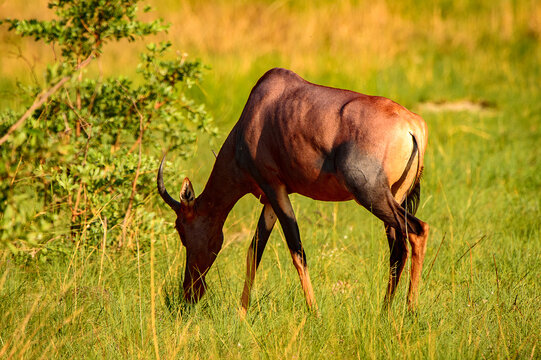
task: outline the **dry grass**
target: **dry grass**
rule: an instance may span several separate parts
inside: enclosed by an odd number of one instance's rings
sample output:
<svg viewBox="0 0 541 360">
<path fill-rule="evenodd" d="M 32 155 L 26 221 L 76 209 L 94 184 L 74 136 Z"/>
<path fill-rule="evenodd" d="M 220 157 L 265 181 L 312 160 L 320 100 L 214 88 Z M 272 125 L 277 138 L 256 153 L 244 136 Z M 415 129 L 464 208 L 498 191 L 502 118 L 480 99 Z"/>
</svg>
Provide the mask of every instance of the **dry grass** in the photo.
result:
<svg viewBox="0 0 541 360">
<path fill-rule="evenodd" d="M 334 67 L 341 59 L 340 66 L 345 67 L 344 72 L 363 73 L 386 66 L 404 54 L 414 51 L 422 51 L 424 46 L 471 52 L 484 48 L 489 40 L 506 41 L 524 35 L 541 38 L 541 2 L 525 1 L 514 4 L 504 0 L 490 5 L 479 4 L 480 10 L 470 11 L 471 4 L 466 1 L 458 1 L 450 15 L 443 5 L 415 7 L 409 2 L 389 3 L 385 1 L 319 1 L 315 7 L 306 1 L 148 1 L 156 11 L 142 15 L 149 18 L 161 17 L 171 24 L 169 33 L 156 39 L 172 39 L 176 48 L 193 56 L 212 60 L 213 67 L 228 66 L 235 62 L 235 72 L 247 73 L 259 58 L 269 55 L 278 55 L 283 65 L 304 73 L 313 73 L 321 71 L 322 62 Z M 47 0 L 29 0 L 24 2 L 4 1 L 0 4 L 0 12 L 3 17 L 47 19 L 51 17 L 51 11 L 45 11 Z M 127 47 L 115 45 L 108 49 L 102 64 L 106 71 L 117 71 L 133 63 L 140 46 Z M 30 49 L 30 62 L 41 64 L 50 60 L 53 55 L 49 49 L 32 42 L 20 42 L 2 28 L 0 32 L 0 40 L 20 44 L 26 54 Z M 2 56 L 1 74 L 24 72 L 24 66 L 18 57 Z M 8 53 L 17 54 L 16 47 L 8 47 Z M 487 20 L 479 23 L 480 14 Z"/>
</svg>

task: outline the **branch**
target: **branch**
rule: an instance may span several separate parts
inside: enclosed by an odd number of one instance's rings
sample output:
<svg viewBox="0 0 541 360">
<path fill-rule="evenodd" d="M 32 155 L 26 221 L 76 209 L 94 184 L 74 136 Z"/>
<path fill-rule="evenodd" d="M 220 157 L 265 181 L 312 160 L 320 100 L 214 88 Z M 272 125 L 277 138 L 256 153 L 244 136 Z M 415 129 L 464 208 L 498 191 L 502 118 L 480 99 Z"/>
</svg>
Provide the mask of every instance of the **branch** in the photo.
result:
<svg viewBox="0 0 541 360">
<path fill-rule="evenodd" d="M 438 256 L 439 252 L 446 237 L 446 233 L 445 232 L 438 248 L 436 253 L 432 261 L 429 269 L 424 281 L 426 282 L 429 277 L 430 274 L 434 264 Z"/>
<path fill-rule="evenodd" d="M 34 112 L 34 111 L 40 107 L 46 102 L 48 98 L 59 90 L 75 73 L 77 71 L 85 67 L 94 59 L 94 55 L 92 53 L 86 60 L 79 64 L 71 74 L 64 77 L 56 84 L 44 93 L 43 92 L 36 97 L 33 104 L 28 109 L 19 120 L 16 121 L 0 139 L 0 145 L 7 141 L 10 135 L 22 125 L 26 119 L 30 117 Z"/>
<path fill-rule="evenodd" d="M 480 238 L 463 253 L 458 259 L 455 263 L 455 267 L 461 259 L 472 249 L 477 245 L 483 240 L 485 239 L 487 235 L 485 234 Z"/>
</svg>

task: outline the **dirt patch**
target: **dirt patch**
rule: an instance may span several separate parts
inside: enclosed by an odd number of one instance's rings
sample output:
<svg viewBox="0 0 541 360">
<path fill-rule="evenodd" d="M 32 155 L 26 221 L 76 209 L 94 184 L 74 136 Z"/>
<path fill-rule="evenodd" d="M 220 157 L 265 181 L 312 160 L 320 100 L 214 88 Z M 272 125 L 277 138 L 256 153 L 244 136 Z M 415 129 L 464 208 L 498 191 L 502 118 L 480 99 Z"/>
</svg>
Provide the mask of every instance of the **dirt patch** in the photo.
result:
<svg viewBox="0 0 541 360">
<path fill-rule="evenodd" d="M 475 113 L 494 114 L 496 111 L 495 105 L 485 101 L 477 102 L 466 100 L 461 100 L 449 102 L 445 101 L 435 102 L 427 102 L 419 103 L 418 105 L 421 111 L 428 112 L 470 112 Z"/>
</svg>

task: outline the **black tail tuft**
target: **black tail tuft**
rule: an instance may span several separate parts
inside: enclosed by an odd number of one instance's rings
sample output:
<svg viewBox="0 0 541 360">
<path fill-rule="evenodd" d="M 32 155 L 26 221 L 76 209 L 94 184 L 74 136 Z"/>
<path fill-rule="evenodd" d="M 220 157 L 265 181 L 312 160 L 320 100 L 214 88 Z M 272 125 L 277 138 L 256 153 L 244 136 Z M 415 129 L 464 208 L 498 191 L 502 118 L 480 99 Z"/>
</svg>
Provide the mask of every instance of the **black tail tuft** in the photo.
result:
<svg viewBox="0 0 541 360">
<path fill-rule="evenodd" d="M 417 211 L 420 200 L 421 190 L 421 186 L 420 184 L 423 173 L 424 167 L 421 166 L 420 161 L 420 156 L 417 141 L 414 135 L 410 133 L 412 137 L 414 148 L 412 154 L 412 159 L 414 154 L 417 153 L 418 159 L 417 170 L 418 174 L 412 187 L 408 193 L 404 202 L 400 205 L 407 210 L 410 214 L 415 215 Z"/>
<path fill-rule="evenodd" d="M 416 181 L 413 187 L 402 204 L 400 205 L 407 210 L 410 214 L 415 215 L 418 209 L 419 201 L 420 203 L 421 187 L 421 181 L 420 175 L 416 180 Z"/>
</svg>

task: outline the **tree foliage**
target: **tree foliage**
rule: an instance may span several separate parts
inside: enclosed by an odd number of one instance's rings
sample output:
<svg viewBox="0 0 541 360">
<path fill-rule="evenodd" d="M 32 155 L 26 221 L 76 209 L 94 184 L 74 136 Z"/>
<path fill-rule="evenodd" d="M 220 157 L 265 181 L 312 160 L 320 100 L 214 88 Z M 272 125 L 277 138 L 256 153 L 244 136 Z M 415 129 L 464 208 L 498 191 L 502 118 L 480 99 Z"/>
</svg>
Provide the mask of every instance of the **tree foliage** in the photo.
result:
<svg viewBox="0 0 541 360">
<path fill-rule="evenodd" d="M 57 61 L 47 67 L 44 85 L 20 85 L 29 103 L 67 75 L 70 79 L 26 120 L 23 127 L 12 133 L 7 141 L 0 146 L 0 244 L 6 244 L 16 252 L 37 254 L 46 250 L 57 250 L 79 240 L 92 245 L 99 244 L 108 228 L 108 242 L 121 246 L 129 244 L 134 235 L 130 225 L 135 218 L 142 227 L 155 215 L 143 206 L 155 188 L 156 157 L 164 144 L 184 157 L 191 153 L 197 132 L 215 133 L 212 122 L 203 105 L 190 96 L 188 89 L 201 80 L 204 67 L 199 61 L 187 61 L 185 57 L 170 57 L 171 43 L 149 44 L 137 67 L 139 78 L 90 76 L 86 70 L 77 68 L 87 59 L 100 56 L 106 43 L 123 39 L 134 40 L 166 30 L 167 26 L 162 21 L 144 22 L 137 20 L 137 0 L 56 0 L 49 3 L 58 18 L 49 21 L 7 19 L 2 21 L 19 35 L 47 42 L 62 52 Z M 0 134 L 4 134 L 22 115 L 12 110 L 0 114 Z"/>
</svg>

